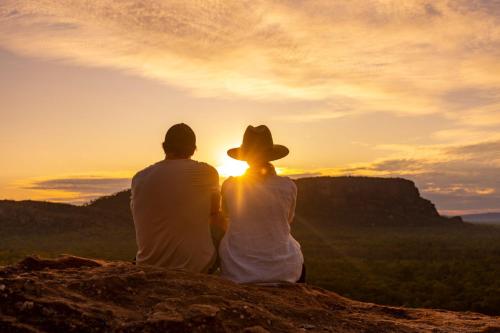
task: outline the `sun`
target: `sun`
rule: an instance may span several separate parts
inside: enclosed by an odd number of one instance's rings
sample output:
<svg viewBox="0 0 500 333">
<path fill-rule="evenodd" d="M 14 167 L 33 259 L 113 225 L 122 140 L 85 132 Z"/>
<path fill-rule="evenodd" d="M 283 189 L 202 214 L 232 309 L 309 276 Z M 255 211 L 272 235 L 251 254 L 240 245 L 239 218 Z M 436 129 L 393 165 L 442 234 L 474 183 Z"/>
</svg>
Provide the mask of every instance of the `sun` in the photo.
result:
<svg viewBox="0 0 500 333">
<path fill-rule="evenodd" d="M 221 163 L 217 166 L 217 170 L 222 177 L 239 176 L 243 175 L 247 169 L 248 168 L 248 164 L 246 162 L 240 161 L 233 159 L 226 155 L 225 155 L 221 157 Z"/>
</svg>

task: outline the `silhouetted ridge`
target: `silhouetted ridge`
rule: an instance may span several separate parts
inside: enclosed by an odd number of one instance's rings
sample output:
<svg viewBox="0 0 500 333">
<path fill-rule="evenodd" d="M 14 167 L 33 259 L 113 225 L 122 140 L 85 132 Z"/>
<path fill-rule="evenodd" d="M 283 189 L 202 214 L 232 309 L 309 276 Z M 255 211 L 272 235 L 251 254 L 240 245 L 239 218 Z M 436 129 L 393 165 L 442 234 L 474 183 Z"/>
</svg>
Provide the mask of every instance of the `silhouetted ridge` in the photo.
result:
<svg viewBox="0 0 500 333">
<path fill-rule="evenodd" d="M 67 204 L 33 201 L 20 201 L 2 200 L 0 203 L 0 231 L 5 232 L 16 230 L 28 232 L 33 231 L 49 232 L 54 231 L 59 231 L 71 229 L 77 229 L 88 223 L 92 218 L 91 212 L 82 207 L 75 206 Z"/>
<path fill-rule="evenodd" d="M 425 225 L 450 221 L 461 222 L 460 218 L 446 218 L 439 215 L 434 205 L 428 200 L 421 197 L 413 181 L 397 178 L 349 177 L 314 177 L 295 180 L 298 187 L 298 199 L 296 213 L 297 217 L 320 219 L 332 224 L 365 225 L 399 225 L 404 226 Z M 112 224 L 122 224 L 133 227 L 130 209 L 130 190 L 125 190 L 112 195 L 101 197 L 82 207 L 63 204 L 29 201 L 0 201 L 0 228 L 5 226 L 29 228 L 31 226 L 40 226 L 45 231 L 51 228 L 56 229 L 78 228 L 86 224 L 97 225 Z"/>
<path fill-rule="evenodd" d="M 129 216 L 130 214 L 130 204 L 129 206 L 131 191 L 129 190 L 125 190 L 108 196 L 104 196 L 96 199 L 92 201 L 88 204 L 88 207 L 105 210 L 112 211 L 118 214 Z"/>
<path fill-rule="evenodd" d="M 421 197 L 417 188 L 412 181 L 400 178 L 348 177 L 314 177 L 312 178 L 303 178 L 296 181 L 298 188 L 297 215 L 304 217 L 310 217 L 326 219 L 334 223 L 356 225 L 419 225 L 439 222 L 450 221 L 450 219 L 441 217 L 432 203 Z M 461 221 L 458 217 L 452 221 Z"/>
<path fill-rule="evenodd" d="M 0 200 L 0 232 L 5 234 L 16 233 L 48 233 L 80 230 L 89 227 L 101 227 L 106 228 L 121 225 L 132 227 L 130 212 L 128 205 L 128 199 L 123 198 L 115 207 L 111 207 L 107 202 L 105 206 L 110 209 L 104 209 L 99 206 L 76 206 L 68 204 L 34 201 L 22 201 Z"/>
<path fill-rule="evenodd" d="M 493 223 L 500 224 L 500 213 L 498 212 L 491 212 L 493 213 L 474 214 L 462 215 L 462 219 L 468 222 L 479 223 Z"/>
</svg>

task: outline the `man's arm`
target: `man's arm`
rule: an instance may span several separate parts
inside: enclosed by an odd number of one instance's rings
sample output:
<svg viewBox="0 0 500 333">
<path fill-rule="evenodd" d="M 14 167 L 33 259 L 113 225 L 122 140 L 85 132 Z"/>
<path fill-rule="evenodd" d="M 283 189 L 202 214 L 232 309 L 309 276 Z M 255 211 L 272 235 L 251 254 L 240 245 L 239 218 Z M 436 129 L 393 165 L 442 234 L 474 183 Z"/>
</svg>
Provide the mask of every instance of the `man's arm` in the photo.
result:
<svg viewBox="0 0 500 333">
<path fill-rule="evenodd" d="M 213 182 L 211 197 L 210 220 L 210 224 L 212 228 L 218 229 L 223 232 L 227 229 L 227 225 L 226 221 L 221 212 L 221 193 L 219 185 L 219 176 L 217 170 L 214 168 L 212 168 L 212 184 Z"/>
</svg>

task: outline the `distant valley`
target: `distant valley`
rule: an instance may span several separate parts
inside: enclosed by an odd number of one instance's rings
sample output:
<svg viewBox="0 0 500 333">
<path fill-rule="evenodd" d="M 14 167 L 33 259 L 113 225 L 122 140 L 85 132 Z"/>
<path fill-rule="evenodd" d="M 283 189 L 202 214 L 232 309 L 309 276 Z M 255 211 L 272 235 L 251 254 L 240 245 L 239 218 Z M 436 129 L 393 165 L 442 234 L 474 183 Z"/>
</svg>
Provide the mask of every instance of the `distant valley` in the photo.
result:
<svg viewBox="0 0 500 333">
<path fill-rule="evenodd" d="M 485 224 L 489 224 L 500 225 L 500 212 L 496 212 L 492 213 L 476 214 L 463 215 L 461 216 L 464 221 L 474 223 Z"/>
</svg>

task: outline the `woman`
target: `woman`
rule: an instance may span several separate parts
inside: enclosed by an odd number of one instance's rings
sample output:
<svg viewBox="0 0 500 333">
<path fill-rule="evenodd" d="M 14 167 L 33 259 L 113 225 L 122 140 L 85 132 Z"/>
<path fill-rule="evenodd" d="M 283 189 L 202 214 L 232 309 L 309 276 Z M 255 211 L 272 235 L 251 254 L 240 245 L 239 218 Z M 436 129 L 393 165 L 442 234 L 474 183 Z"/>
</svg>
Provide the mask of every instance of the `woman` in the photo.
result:
<svg viewBox="0 0 500 333">
<path fill-rule="evenodd" d="M 274 145 L 270 130 L 265 125 L 255 127 L 250 126 L 246 129 L 241 147 L 230 149 L 227 154 L 233 158 L 246 161 L 250 166 L 244 176 L 228 178 L 222 186 L 222 210 L 228 221 L 228 229 L 220 245 L 221 272 L 222 276 L 239 283 L 270 282 L 286 281 L 291 282 L 305 282 L 305 272 L 303 264 L 303 257 L 299 243 L 290 235 L 290 224 L 293 220 L 297 193 L 296 184 L 290 178 L 277 176 L 274 166 L 268 162 L 285 157 L 289 151 L 286 147 L 279 145 Z"/>
</svg>

